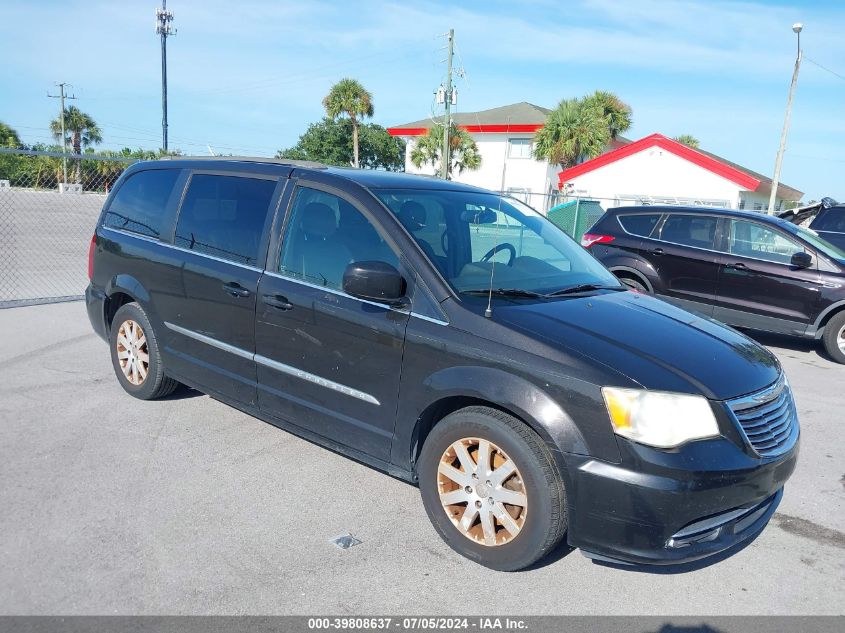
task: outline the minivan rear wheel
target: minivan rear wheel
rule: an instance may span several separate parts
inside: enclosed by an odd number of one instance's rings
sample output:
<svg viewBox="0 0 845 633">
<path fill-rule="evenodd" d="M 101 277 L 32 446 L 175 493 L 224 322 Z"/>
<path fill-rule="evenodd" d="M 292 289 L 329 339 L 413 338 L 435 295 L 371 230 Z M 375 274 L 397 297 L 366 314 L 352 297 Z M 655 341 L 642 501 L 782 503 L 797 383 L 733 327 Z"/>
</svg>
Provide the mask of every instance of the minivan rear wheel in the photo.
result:
<svg viewBox="0 0 845 633">
<path fill-rule="evenodd" d="M 165 374 L 157 339 L 147 316 L 139 305 L 133 302 L 121 306 L 115 314 L 110 330 L 110 341 L 112 364 L 119 382 L 126 392 L 137 398 L 145 400 L 160 398 L 170 394 L 175 390 L 179 383 Z"/>
<path fill-rule="evenodd" d="M 845 364 L 845 310 L 833 316 L 824 328 L 823 343 L 826 350 L 833 360 L 839 363 Z"/>
<path fill-rule="evenodd" d="M 567 526 L 565 494 L 563 480 L 544 442 L 534 431 L 512 416 L 488 407 L 469 407 L 450 414 L 436 425 L 427 437 L 418 462 L 419 487 L 426 511 L 437 532 L 452 549 L 481 565 L 501 571 L 515 571 L 531 565 L 552 550 L 562 538 Z"/>
</svg>

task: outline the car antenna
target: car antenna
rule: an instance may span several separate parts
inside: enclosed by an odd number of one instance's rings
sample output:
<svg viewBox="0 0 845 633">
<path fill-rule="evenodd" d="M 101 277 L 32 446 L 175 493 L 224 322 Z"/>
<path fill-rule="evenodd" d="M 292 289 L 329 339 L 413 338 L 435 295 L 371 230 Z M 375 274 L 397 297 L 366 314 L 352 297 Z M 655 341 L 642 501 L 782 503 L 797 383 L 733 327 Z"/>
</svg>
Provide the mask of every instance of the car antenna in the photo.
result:
<svg viewBox="0 0 845 633">
<path fill-rule="evenodd" d="M 490 280 L 488 296 L 488 305 L 485 311 L 484 316 L 487 318 L 492 318 L 492 297 L 495 267 L 495 263 L 496 247 L 494 247 L 492 258 L 492 263 Z"/>
<path fill-rule="evenodd" d="M 492 296 L 494 279 L 496 250 L 498 246 L 498 238 L 493 249 L 493 254 L 491 257 L 492 262 L 489 288 L 488 295 L 488 305 L 485 311 L 484 316 L 487 318 L 492 318 Z M 499 198 L 499 210 L 501 210 L 501 198 Z M 496 224 L 498 227 L 498 214 L 497 212 Z"/>
</svg>

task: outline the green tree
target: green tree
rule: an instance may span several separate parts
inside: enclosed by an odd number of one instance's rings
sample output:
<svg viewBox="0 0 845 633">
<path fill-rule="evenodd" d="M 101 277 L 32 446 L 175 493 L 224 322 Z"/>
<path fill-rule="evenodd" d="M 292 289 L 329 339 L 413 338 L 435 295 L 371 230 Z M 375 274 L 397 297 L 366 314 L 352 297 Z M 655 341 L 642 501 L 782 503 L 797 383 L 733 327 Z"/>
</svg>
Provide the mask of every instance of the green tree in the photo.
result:
<svg viewBox="0 0 845 633">
<path fill-rule="evenodd" d="M 602 112 L 607 124 L 610 133 L 611 139 L 616 139 L 619 134 L 625 132 L 631 127 L 632 121 L 632 109 L 617 96 L 610 92 L 597 90 L 594 93 L 583 98 L 582 103 L 587 107 L 596 107 Z"/>
<path fill-rule="evenodd" d="M 329 93 L 322 101 L 329 118 L 335 119 L 344 114 L 348 116 L 352 124 L 353 154 L 353 166 L 359 167 L 359 140 L 358 136 L 359 118 L 372 117 L 374 112 L 371 94 L 356 80 L 348 78 L 344 78 L 332 86 Z"/>
<path fill-rule="evenodd" d="M 102 140 L 101 131 L 91 116 L 83 112 L 74 106 L 70 106 L 64 110 L 64 118 L 65 138 L 62 140 L 62 124 L 61 117 L 54 119 L 50 124 L 51 131 L 55 139 L 65 146 L 70 145 L 74 154 L 81 154 L 83 148 L 86 148 L 93 144 L 99 144 Z M 76 161 L 75 178 L 76 183 L 81 183 L 81 161 Z"/>
<path fill-rule="evenodd" d="M 20 138 L 16 130 L 15 130 L 8 125 L 0 121 L 0 147 L 15 148 L 20 148 L 22 145 Z"/>
<path fill-rule="evenodd" d="M 352 121 L 346 118 L 339 120 L 325 118 L 320 122 L 311 124 L 300 137 L 296 145 L 290 148 L 279 150 L 276 157 L 285 159 L 314 161 L 332 165 L 349 166 L 354 160 Z M 401 139 L 391 136 L 384 127 L 376 124 L 364 124 L 359 127 L 359 163 L 361 167 L 394 171 L 404 171 L 405 144 Z"/>
<path fill-rule="evenodd" d="M 476 170 L 480 168 L 482 161 L 479 149 L 469 133 L 452 123 L 450 128 L 449 145 L 449 163 L 447 167 L 447 178 L 451 180 L 452 174 L 459 174 L 466 170 Z M 411 161 L 417 167 L 430 163 L 438 170 L 441 162 L 444 132 L 443 123 L 436 123 L 427 133 L 419 138 L 411 152 Z"/>
<path fill-rule="evenodd" d="M 677 136 L 672 139 L 674 140 L 695 149 L 699 148 L 700 144 L 699 140 L 695 137 L 691 135 L 687 134 Z"/>
<path fill-rule="evenodd" d="M 564 170 L 583 160 L 593 158 L 601 154 L 612 138 L 612 134 L 605 113 L 594 100 L 571 99 L 561 101 L 557 108 L 550 113 L 543 127 L 535 134 L 535 158 L 558 164 Z"/>
</svg>

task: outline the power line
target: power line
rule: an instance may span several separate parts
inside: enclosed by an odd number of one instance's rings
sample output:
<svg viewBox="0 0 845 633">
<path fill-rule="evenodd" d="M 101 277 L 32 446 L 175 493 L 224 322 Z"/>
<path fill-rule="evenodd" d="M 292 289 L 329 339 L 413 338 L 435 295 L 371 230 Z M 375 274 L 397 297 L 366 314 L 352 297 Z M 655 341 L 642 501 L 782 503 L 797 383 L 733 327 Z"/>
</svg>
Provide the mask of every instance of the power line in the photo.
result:
<svg viewBox="0 0 845 633">
<path fill-rule="evenodd" d="M 806 60 L 811 63 L 825 71 L 844 81 L 845 81 L 845 76 L 842 75 L 826 67 L 810 58 L 805 57 Z"/>
</svg>

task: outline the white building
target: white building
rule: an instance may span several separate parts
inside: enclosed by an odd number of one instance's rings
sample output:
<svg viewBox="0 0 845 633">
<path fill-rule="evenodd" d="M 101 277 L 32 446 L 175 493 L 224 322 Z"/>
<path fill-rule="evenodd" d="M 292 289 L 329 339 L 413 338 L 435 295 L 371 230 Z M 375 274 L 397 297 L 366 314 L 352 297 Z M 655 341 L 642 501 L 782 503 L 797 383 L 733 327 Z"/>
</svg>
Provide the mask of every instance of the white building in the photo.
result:
<svg viewBox="0 0 845 633">
<path fill-rule="evenodd" d="M 630 143 L 558 173 L 558 186 L 569 195 L 599 199 L 611 206 L 631 204 L 676 204 L 754 210 L 767 210 L 772 184 L 770 178 L 705 151 L 692 148 L 659 134 L 654 134 Z M 782 209 L 785 202 L 801 200 L 803 192 L 779 183 L 775 208 Z"/>
<path fill-rule="evenodd" d="M 633 142 L 621 137 L 611 143 L 603 155 L 561 172 L 558 165 L 534 159 L 532 153 L 534 133 L 542 127 L 550 110 L 525 102 L 473 113 L 455 113 L 452 120 L 472 136 L 478 146 L 482 160 L 481 169 L 453 175 L 454 180 L 496 191 L 508 192 L 521 198 L 536 208 L 545 211 L 560 200 L 558 193 L 573 197 L 598 199 L 604 207 L 632 204 L 686 204 L 762 210 L 767 208 L 772 182 L 768 177 L 704 151 L 691 148 L 657 133 Z M 409 173 L 435 175 L 436 166 L 427 164 L 417 169 L 409 158 L 418 138 L 434 125 L 432 118 L 388 128 L 389 134 L 406 139 L 405 169 Z M 782 184 L 778 186 L 777 206 L 781 209 L 784 202 L 801 200 L 802 192 Z"/>
<path fill-rule="evenodd" d="M 478 147 L 482 160 L 481 169 L 452 175 L 454 180 L 496 191 L 503 191 L 518 194 L 539 209 L 546 209 L 543 199 L 558 191 L 558 178 L 559 166 L 533 159 L 532 152 L 534 134 L 543 126 L 550 110 L 525 102 L 473 113 L 455 113 L 452 118 L 456 125 L 470 133 Z M 427 133 L 434 123 L 432 118 L 388 128 L 390 135 L 402 137 L 407 142 L 405 161 L 406 173 L 435 175 L 436 167 L 428 163 L 418 168 L 413 165 L 410 158 L 416 139 Z M 529 194 L 542 194 L 535 197 Z"/>
</svg>

